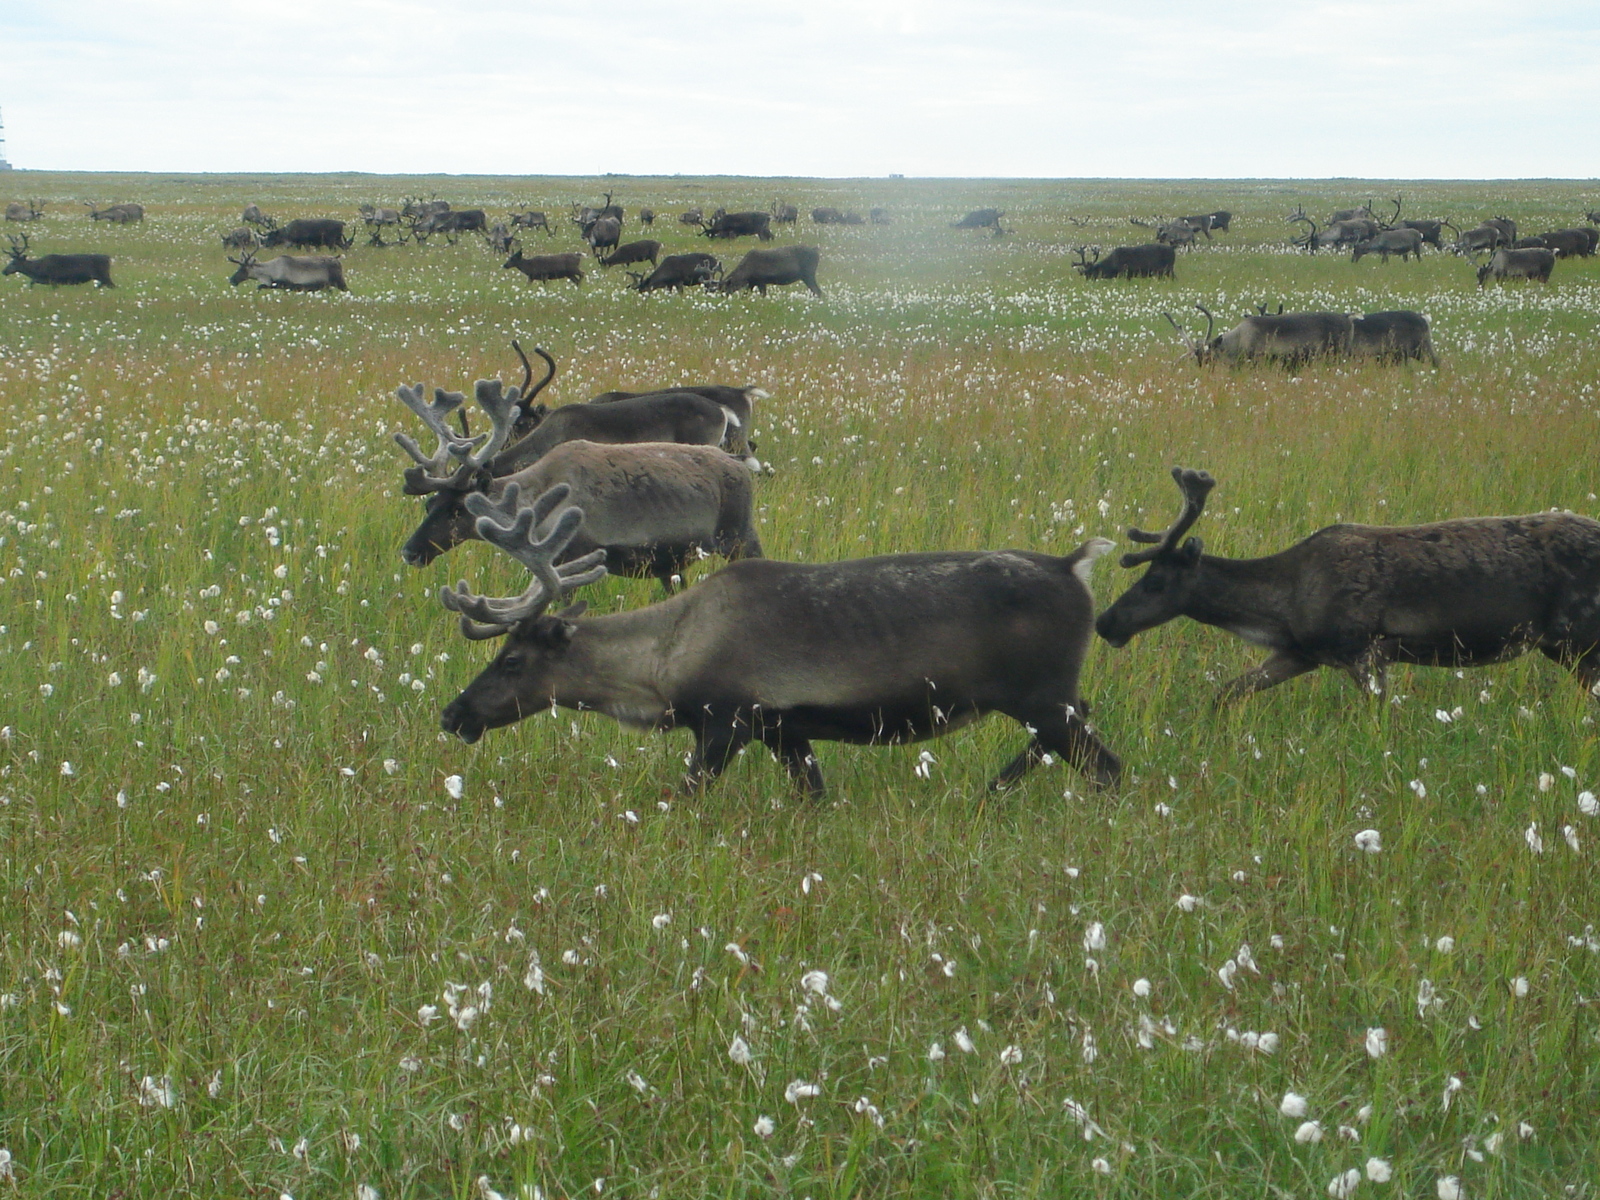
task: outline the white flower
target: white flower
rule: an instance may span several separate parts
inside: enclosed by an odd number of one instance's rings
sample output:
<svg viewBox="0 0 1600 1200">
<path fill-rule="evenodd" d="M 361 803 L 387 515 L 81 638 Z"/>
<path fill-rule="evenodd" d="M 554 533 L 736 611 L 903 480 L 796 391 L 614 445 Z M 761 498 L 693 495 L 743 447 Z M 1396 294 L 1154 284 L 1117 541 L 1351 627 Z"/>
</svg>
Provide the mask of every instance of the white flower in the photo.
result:
<svg viewBox="0 0 1600 1200">
<path fill-rule="evenodd" d="M 757 1119 L 753 1127 L 755 1133 L 764 1140 L 771 1137 L 775 1130 L 775 1124 L 769 1116 L 761 1115 Z"/>
<path fill-rule="evenodd" d="M 1334 1177 L 1327 1186 L 1327 1194 L 1335 1200 L 1346 1200 L 1353 1195 L 1361 1180 L 1361 1171 L 1356 1168 L 1351 1168 L 1342 1174 Z"/>
<path fill-rule="evenodd" d="M 1231 991 L 1234 987 L 1233 980 L 1238 968 L 1235 960 L 1229 959 L 1217 970 L 1217 976 L 1224 987 Z"/>
<path fill-rule="evenodd" d="M 827 973 L 820 970 L 810 970 L 803 975 L 800 982 L 803 990 L 819 995 L 827 995 L 830 981 Z"/>
<path fill-rule="evenodd" d="M 1419 1017 L 1425 1016 L 1429 1007 L 1438 1005 L 1443 1002 L 1437 997 L 1434 985 L 1425 977 L 1419 980 L 1417 996 L 1417 1005 Z"/>
<path fill-rule="evenodd" d="M 481 1014 L 479 1008 L 473 1005 L 469 1005 L 458 1009 L 453 1014 L 454 1021 L 459 1031 L 468 1032 Z"/>
<path fill-rule="evenodd" d="M 1012 1066 L 1021 1062 L 1023 1056 L 1020 1047 L 1013 1045 L 1008 1045 L 1000 1053 L 1000 1061 L 1002 1065 Z"/>
<path fill-rule="evenodd" d="M 663 912 L 654 915 L 651 920 L 652 927 L 656 930 L 661 930 L 670 925 L 672 919 L 670 913 Z"/>
<path fill-rule="evenodd" d="M 1455 1093 L 1459 1092 L 1464 1086 L 1462 1081 L 1458 1076 L 1452 1075 L 1447 1077 L 1442 1096 L 1442 1110 L 1448 1112 L 1451 1106 Z"/>
<path fill-rule="evenodd" d="M 73 930 L 63 930 L 58 935 L 58 945 L 63 949 L 74 949 L 82 945 L 82 937 Z"/>
<path fill-rule="evenodd" d="M 438 1006 L 426 1004 L 419 1007 L 417 1014 L 420 1023 L 426 1026 L 438 1019 L 439 1013 Z"/>
<path fill-rule="evenodd" d="M 398 1065 L 401 1070 L 410 1073 L 415 1073 L 421 1070 L 423 1063 L 421 1059 L 415 1056 L 407 1055 L 400 1059 Z"/>
<path fill-rule="evenodd" d="M 1355 835 L 1354 842 L 1358 849 L 1370 854 L 1376 854 L 1382 851 L 1381 835 L 1377 829 L 1365 829 Z"/>
<path fill-rule="evenodd" d="M 944 1061 L 946 1054 L 940 1042 L 935 1041 L 930 1046 L 927 1056 L 930 1062 L 939 1062 Z"/>
<path fill-rule="evenodd" d="M 357 1185 L 355 1196 L 355 1200 L 380 1200 L 380 1194 L 376 1188 L 364 1182 Z"/>
<path fill-rule="evenodd" d="M 626 1073 L 625 1077 L 628 1083 L 637 1091 L 641 1094 L 646 1094 L 649 1089 L 649 1084 L 637 1071 L 629 1069 Z"/>
<path fill-rule="evenodd" d="M 1323 1129 L 1319 1122 L 1312 1120 L 1307 1120 L 1298 1126 L 1294 1134 L 1294 1140 L 1300 1144 L 1314 1144 L 1320 1142 L 1323 1137 Z"/>
<path fill-rule="evenodd" d="M 800 1099 L 814 1097 L 821 1094 L 821 1087 L 815 1084 L 800 1080 L 793 1080 L 785 1087 L 784 1098 L 790 1104 L 797 1104 Z"/>
<path fill-rule="evenodd" d="M 1366 1051 L 1371 1058 L 1375 1059 L 1383 1057 L 1388 1051 L 1388 1035 L 1386 1029 L 1381 1027 L 1369 1028 L 1366 1032 L 1365 1045 Z"/>
<path fill-rule="evenodd" d="M 1561 832 L 1570 849 L 1576 852 L 1580 851 L 1580 842 L 1575 827 L 1569 824 L 1563 826 Z"/>
<path fill-rule="evenodd" d="M 1086 1065 L 1093 1064 L 1098 1056 L 1097 1043 L 1091 1031 L 1086 1028 L 1081 1039 L 1081 1050 L 1080 1055 L 1081 1059 Z"/>
<path fill-rule="evenodd" d="M 1186 913 L 1190 913 L 1194 912 L 1201 902 L 1199 898 L 1187 893 L 1180 895 L 1176 902 L 1176 906 L 1182 911 Z"/>
<path fill-rule="evenodd" d="M 1510 987 L 1513 995 L 1518 998 L 1523 998 L 1528 995 L 1531 987 L 1530 982 L 1526 977 L 1518 976 L 1511 981 Z"/>
<path fill-rule="evenodd" d="M 210 1099 L 216 1100 L 221 1098 L 224 1090 L 223 1081 L 223 1072 L 220 1067 L 214 1073 L 207 1086 L 207 1092 Z"/>
<path fill-rule="evenodd" d="M 12 1156 L 8 1149 L 0 1148 L 0 1182 L 15 1182 L 15 1177 Z"/>
<path fill-rule="evenodd" d="M 1595 816 L 1600 813 L 1600 801 L 1592 791 L 1584 790 L 1577 795 L 1577 804 L 1580 812 L 1588 816 Z"/>
<path fill-rule="evenodd" d="M 59 771 L 60 775 L 64 777 L 71 777 L 75 776 L 75 769 L 73 765 L 70 761 L 64 761 L 60 764 Z"/>
<path fill-rule="evenodd" d="M 165 1076 L 158 1078 L 147 1075 L 140 1080 L 138 1102 L 143 1107 L 152 1108 L 156 1107 L 168 1109 L 176 1107 L 178 1103 L 178 1094 L 169 1077 Z"/>
<path fill-rule="evenodd" d="M 736 1035 L 728 1047 L 729 1058 L 737 1065 L 744 1066 L 750 1065 L 753 1060 L 753 1054 L 749 1045 L 741 1036 Z"/>
<path fill-rule="evenodd" d="M 1410 788 L 1419 799 L 1425 799 L 1427 795 L 1427 789 L 1424 783 L 1420 780 L 1412 780 L 1409 784 Z"/>
<path fill-rule="evenodd" d="M 1106 1158 L 1102 1157 L 1097 1157 L 1091 1160 L 1091 1168 L 1098 1174 L 1109 1176 L 1112 1172 L 1112 1166 Z"/>
<path fill-rule="evenodd" d="M 1107 943 L 1103 924 L 1099 922 L 1090 923 L 1082 938 L 1084 950 L 1091 953 L 1104 951 Z"/>
<path fill-rule="evenodd" d="M 1140 998 L 1147 998 L 1151 993 L 1151 985 L 1148 979 L 1142 977 L 1135 980 L 1131 987 L 1134 995 Z"/>
<path fill-rule="evenodd" d="M 1279 1106 L 1279 1111 L 1283 1116 L 1297 1120 L 1305 1117 L 1308 1110 L 1308 1104 L 1306 1098 L 1291 1091 L 1284 1094 Z"/>
<path fill-rule="evenodd" d="M 1276 1052 L 1280 1045 L 1279 1035 L 1273 1032 L 1264 1032 L 1259 1035 L 1256 1048 L 1261 1053 L 1270 1055 Z"/>
<path fill-rule="evenodd" d="M 1538 833 L 1538 823 L 1533 821 L 1524 833 L 1524 839 L 1530 850 L 1536 854 L 1542 854 L 1544 849 L 1543 837 Z"/>
<path fill-rule="evenodd" d="M 1445 954 L 1449 954 L 1453 952 L 1456 944 L 1455 939 L 1451 936 L 1445 935 L 1438 938 L 1435 943 L 1434 948 L 1438 953 Z"/>
<path fill-rule="evenodd" d="M 1390 1181 L 1392 1177 L 1392 1170 L 1388 1161 L 1381 1158 L 1370 1157 L 1365 1164 L 1365 1172 L 1368 1179 L 1376 1183 L 1384 1183 Z"/>
<path fill-rule="evenodd" d="M 965 1053 L 974 1053 L 975 1045 L 964 1026 L 954 1034 L 953 1039 L 958 1048 Z"/>
<path fill-rule="evenodd" d="M 1458 1177 L 1454 1176 L 1444 1176 L 1437 1179 L 1436 1192 L 1439 1200 L 1464 1200 L 1464 1190 Z"/>
<path fill-rule="evenodd" d="M 1517 1128 L 1517 1133 L 1519 1140 L 1529 1140 L 1533 1138 L 1535 1133 L 1534 1125 L 1526 1121 L 1519 1121 Z"/>
<path fill-rule="evenodd" d="M 1538 777 L 1538 790 L 1541 792 L 1548 792 L 1554 784 L 1554 776 L 1547 772 L 1541 772 Z"/>
<path fill-rule="evenodd" d="M 444 786 L 448 796 L 455 801 L 462 798 L 464 789 L 462 775 L 451 775 L 445 779 Z"/>
</svg>

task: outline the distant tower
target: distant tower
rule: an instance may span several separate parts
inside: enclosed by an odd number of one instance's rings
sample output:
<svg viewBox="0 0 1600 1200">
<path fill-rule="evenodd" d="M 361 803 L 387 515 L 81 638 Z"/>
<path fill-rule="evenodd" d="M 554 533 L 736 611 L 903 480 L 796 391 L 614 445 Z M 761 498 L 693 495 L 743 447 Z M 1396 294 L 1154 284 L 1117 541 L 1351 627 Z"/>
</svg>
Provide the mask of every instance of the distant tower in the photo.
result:
<svg viewBox="0 0 1600 1200">
<path fill-rule="evenodd" d="M 3 120 L 0 120 L 0 171 L 9 171 L 13 169 L 5 155 L 5 142 Z"/>
</svg>

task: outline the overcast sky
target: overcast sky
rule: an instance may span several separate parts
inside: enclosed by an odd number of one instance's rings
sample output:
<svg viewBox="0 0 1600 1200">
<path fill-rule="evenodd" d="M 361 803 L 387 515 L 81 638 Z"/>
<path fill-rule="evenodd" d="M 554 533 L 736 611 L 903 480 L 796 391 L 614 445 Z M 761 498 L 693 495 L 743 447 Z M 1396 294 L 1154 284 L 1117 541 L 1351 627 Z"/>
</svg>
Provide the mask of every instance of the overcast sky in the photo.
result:
<svg viewBox="0 0 1600 1200">
<path fill-rule="evenodd" d="M 714 174 L 827 176 L 1194 177 L 1600 177 L 1600 2 L 1195 0 L 1134 2 L 909 0 L 525 0 L 0 0 L 0 99 L 10 159 L 17 167 L 60 170 L 565 174 Z"/>
</svg>

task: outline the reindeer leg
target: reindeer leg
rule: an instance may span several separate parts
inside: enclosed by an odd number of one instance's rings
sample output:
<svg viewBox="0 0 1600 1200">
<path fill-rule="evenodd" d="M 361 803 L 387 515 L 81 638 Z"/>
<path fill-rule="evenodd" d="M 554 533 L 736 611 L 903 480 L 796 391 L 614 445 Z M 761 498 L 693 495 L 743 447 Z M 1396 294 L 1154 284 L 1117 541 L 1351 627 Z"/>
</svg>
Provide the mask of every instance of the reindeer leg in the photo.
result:
<svg viewBox="0 0 1600 1200">
<path fill-rule="evenodd" d="M 1375 641 L 1364 650 L 1347 669 L 1352 679 L 1363 692 L 1368 693 L 1381 699 L 1386 693 L 1386 668 L 1392 657 L 1389 646 L 1384 641 Z"/>
<path fill-rule="evenodd" d="M 811 744 L 807 739 L 785 737 L 780 728 L 763 731 L 762 740 L 795 782 L 804 788 L 808 799 L 818 802 L 826 797 L 826 789 L 821 772 Z"/>
<path fill-rule="evenodd" d="M 1315 669 L 1319 665 L 1285 650 L 1276 650 L 1267 660 L 1225 684 L 1219 691 L 1215 703 L 1217 707 L 1256 692 L 1270 688 Z"/>
<path fill-rule="evenodd" d="M 1006 789 L 1018 782 L 1031 768 L 1039 763 L 1047 751 L 1056 753 L 1091 780 L 1099 788 L 1113 787 L 1119 780 L 1122 768 L 1121 760 L 1088 727 L 1079 713 L 1064 705 L 1050 707 L 1044 714 L 1012 715 L 1034 730 L 1030 743 L 990 783 L 990 791 Z"/>
<path fill-rule="evenodd" d="M 703 791 L 722 773 L 731 759 L 749 740 L 749 731 L 730 721 L 726 724 L 706 725 L 697 735 L 696 746 L 681 788 L 686 795 L 693 795 Z"/>
</svg>

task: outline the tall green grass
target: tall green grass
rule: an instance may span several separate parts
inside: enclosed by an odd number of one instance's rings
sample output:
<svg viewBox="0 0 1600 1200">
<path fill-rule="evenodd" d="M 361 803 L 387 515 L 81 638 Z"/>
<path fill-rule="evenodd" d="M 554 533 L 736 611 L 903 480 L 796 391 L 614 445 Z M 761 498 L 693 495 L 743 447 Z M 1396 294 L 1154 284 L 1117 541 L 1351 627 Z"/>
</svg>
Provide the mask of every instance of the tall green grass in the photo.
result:
<svg viewBox="0 0 1600 1200">
<path fill-rule="evenodd" d="M 1258 655 L 1227 635 L 1181 621 L 1090 656 L 1086 685 L 1099 729 L 1130 767 L 1125 787 L 1107 796 L 1057 765 L 998 798 L 983 786 L 1024 735 L 1000 719 L 922 747 L 820 747 L 830 800 L 803 803 L 764 752 L 751 751 L 704 797 L 675 795 L 686 737 L 631 732 L 590 714 L 541 714 L 468 748 L 437 733 L 437 712 L 493 653 L 461 639 L 431 593 L 445 579 L 510 588 L 519 571 L 477 543 L 418 573 L 395 553 L 419 512 L 400 492 L 396 384 L 512 377 L 511 336 L 555 353 L 559 403 L 615 386 L 708 381 L 760 384 L 761 536 L 770 555 L 811 561 L 930 548 L 1070 548 L 1176 512 L 1171 464 L 1207 467 L 1220 481 L 1197 531 L 1216 554 L 1268 554 L 1334 520 L 1391 523 L 1561 507 L 1595 516 L 1600 267 L 1563 261 L 1549 286 L 1476 290 L 1469 264 L 1446 255 L 1388 265 L 1290 253 L 1283 218 L 1404 190 L 1408 213 L 1569 225 L 1595 200 L 1583 184 L 1215 183 L 28 177 L 18 191 L 50 201 L 32 250 L 111 252 L 116 290 L 5 287 L 0 306 L 0 1137 L 21 1195 L 73 1195 L 513 1196 L 1322 1196 L 1335 1176 L 1380 1157 L 1394 1176 L 1356 1194 L 1426 1196 L 1453 1175 L 1473 1198 L 1592 1194 L 1600 1157 L 1600 904 L 1594 880 L 1595 703 L 1542 657 L 1478 671 L 1396 670 L 1382 705 L 1324 672 L 1218 712 L 1215 689 Z M 437 191 L 459 205 L 565 207 L 613 188 L 626 206 L 653 205 L 669 252 L 696 245 L 678 207 L 887 206 L 893 225 L 783 231 L 821 248 L 826 296 L 637 296 L 598 269 L 584 286 L 529 287 L 474 241 L 348 252 L 349 297 L 231 290 L 218 238 L 250 200 L 287 219 Z M 1196 369 L 1161 314 L 1194 324 L 1196 300 L 1229 319 L 1280 299 L 1290 307 L 1419 308 L 1433 315 L 1441 368 Z M 1180 258 L 1177 280 L 1089 285 L 1069 269 L 1074 246 L 1141 241 L 1125 218 L 1219 208 L 1237 212 L 1233 232 Z M 144 227 L 91 225 L 77 199 L 146 202 Z M 653 583 L 611 579 L 591 589 L 598 609 L 652 603 Z M 982 203 L 1007 209 L 1006 238 L 946 227 Z M 1304 1096 L 1320 1141 L 1278 1110 L 1288 1091 Z M 1129 576 L 1105 563 L 1093 586 L 1108 603 Z"/>
</svg>

